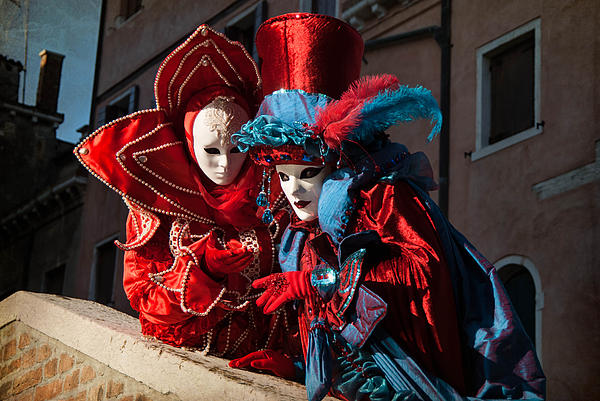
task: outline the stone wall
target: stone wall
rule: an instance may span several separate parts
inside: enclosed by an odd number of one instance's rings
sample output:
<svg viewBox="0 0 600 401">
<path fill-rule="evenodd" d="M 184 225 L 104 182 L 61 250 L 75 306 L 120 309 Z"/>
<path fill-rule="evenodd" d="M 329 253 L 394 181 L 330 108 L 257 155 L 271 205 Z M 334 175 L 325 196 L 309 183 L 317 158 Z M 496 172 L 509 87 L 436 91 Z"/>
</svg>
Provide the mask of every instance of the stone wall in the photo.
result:
<svg viewBox="0 0 600 401">
<path fill-rule="evenodd" d="M 0 399 L 10 401 L 33 401 L 50 400 L 73 401 L 89 401 L 112 400 L 125 401 L 176 400 L 175 395 L 164 395 L 143 384 L 136 381 L 74 349 L 65 345 L 18 321 L 14 321 L 0 329 L 0 348 L 1 352 L 0 373 Z"/>
<path fill-rule="evenodd" d="M 133 317 L 94 302 L 61 296 L 20 291 L 0 302 L 0 400 L 29 401 L 51 400 L 70 401 L 80 400 L 157 401 L 170 400 L 211 401 L 306 400 L 306 391 L 303 385 L 268 375 L 230 368 L 226 360 L 203 354 L 197 351 L 172 347 L 141 335 L 139 322 Z"/>
</svg>

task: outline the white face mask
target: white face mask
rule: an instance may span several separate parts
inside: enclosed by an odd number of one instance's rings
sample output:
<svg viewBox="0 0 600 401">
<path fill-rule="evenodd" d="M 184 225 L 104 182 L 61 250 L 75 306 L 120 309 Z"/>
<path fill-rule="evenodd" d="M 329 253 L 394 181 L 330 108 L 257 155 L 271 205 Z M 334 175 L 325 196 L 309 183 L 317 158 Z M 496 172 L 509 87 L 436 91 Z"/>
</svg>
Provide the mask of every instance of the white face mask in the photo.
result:
<svg viewBox="0 0 600 401">
<path fill-rule="evenodd" d="M 230 139 L 231 135 L 239 130 L 242 124 L 248 121 L 248 116 L 243 108 L 224 97 L 218 97 L 201 110 L 196 117 L 193 124 L 193 139 L 194 153 L 199 166 L 206 176 L 217 185 L 227 185 L 232 183 L 236 178 L 246 158 L 246 154 L 240 152 L 238 148 L 231 143 Z"/>
<path fill-rule="evenodd" d="M 318 202 L 321 192 L 324 180 L 330 171 L 330 168 L 325 166 L 312 166 L 293 164 L 284 164 L 275 166 L 280 179 L 282 189 L 296 214 L 302 221 L 310 221 L 318 218 Z"/>
</svg>

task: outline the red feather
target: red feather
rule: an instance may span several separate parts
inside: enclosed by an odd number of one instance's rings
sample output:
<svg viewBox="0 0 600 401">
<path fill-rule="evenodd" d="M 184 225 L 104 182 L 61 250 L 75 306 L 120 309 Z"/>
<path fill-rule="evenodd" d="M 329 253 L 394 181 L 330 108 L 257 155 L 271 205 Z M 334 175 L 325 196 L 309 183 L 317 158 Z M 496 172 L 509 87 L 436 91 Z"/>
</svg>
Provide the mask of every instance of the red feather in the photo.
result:
<svg viewBox="0 0 600 401">
<path fill-rule="evenodd" d="M 397 89 L 400 85 L 398 78 L 389 74 L 382 74 L 384 75 L 368 76 L 364 76 L 352 83 L 348 89 L 342 94 L 340 100 L 351 99 L 367 99 L 375 96 L 386 89 Z"/>
<path fill-rule="evenodd" d="M 316 121 L 313 127 L 314 132 L 318 133 L 322 133 L 324 141 L 330 148 L 339 149 L 341 142 L 345 140 L 360 123 L 360 113 L 365 102 L 387 89 L 394 89 L 400 86 L 398 79 L 394 75 L 385 74 L 376 76 L 365 76 L 354 82 L 342 95 L 339 100 L 333 101 L 324 108 L 317 111 L 316 116 Z"/>
</svg>

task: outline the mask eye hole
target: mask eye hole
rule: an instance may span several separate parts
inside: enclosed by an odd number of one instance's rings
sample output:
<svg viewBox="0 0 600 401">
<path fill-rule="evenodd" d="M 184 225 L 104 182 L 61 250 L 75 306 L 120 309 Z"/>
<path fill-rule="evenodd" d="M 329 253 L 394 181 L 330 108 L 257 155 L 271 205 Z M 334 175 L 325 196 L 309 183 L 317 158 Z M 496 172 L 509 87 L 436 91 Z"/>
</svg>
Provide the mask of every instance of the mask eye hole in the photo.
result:
<svg viewBox="0 0 600 401">
<path fill-rule="evenodd" d="M 215 148 L 204 148 L 205 152 L 212 155 L 220 154 L 220 153 L 219 149 Z"/>
<path fill-rule="evenodd" d="M 289 180 L 289 176 L 287 174 L 280 172 L 278 173 L 281 181 L 284 182 Z"/>
<path fill-rule="evenodd" d="M 300 177 L 302 179 L 307 179 L 312 178 L 318 175 L 323 169 L 323 167 L 309 167 L 302 170 Z"/>
</svg>

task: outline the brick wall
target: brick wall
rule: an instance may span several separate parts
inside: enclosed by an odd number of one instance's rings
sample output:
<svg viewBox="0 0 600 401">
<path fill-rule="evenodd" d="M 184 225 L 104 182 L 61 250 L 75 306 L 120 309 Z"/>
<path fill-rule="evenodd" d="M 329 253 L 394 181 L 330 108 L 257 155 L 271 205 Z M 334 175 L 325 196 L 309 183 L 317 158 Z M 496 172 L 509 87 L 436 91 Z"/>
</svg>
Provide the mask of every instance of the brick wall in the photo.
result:
<svg viewBox="0 0 600 401">
<path fill-rule="evenodd" d="M 48 294 L 19 291 L 0 302 L 0 400 L 23 401 L 55 400 L 60 401 L 91 400 L 143 401 L 169 401 L 173 400 L 190 401 L 282 401 L 306 401 L 306 390 L 303 385 L 272 376 L 228 367 L 228 361 L 191 349 L 175 348 L 140 334 L 140 321 L 128 315 L 91 301 Z"/>
<path fill-rule="evenodd" d="M 18 321 L 14 321 L 0 328 L 0 400 L 15 401 L 40 401 L 45 400 L 78 401 L 90 401 L 113 400 L 124 401 L 177 400 L 175 396 L 162 394 L 62 343 Z"/>
</svg>

